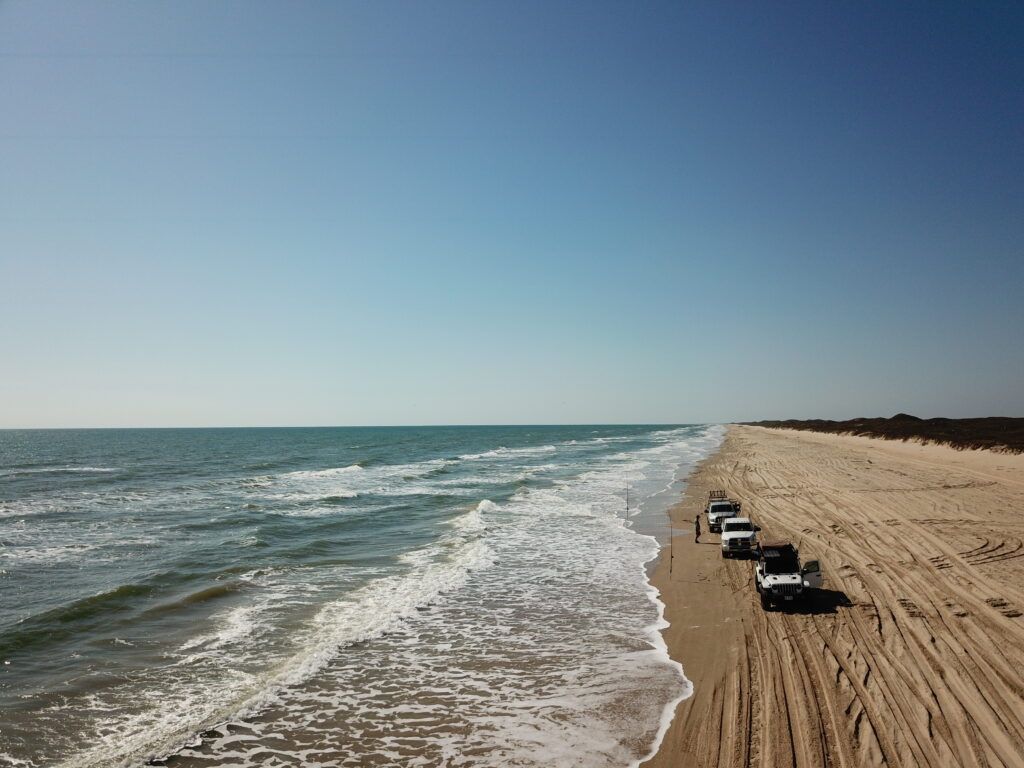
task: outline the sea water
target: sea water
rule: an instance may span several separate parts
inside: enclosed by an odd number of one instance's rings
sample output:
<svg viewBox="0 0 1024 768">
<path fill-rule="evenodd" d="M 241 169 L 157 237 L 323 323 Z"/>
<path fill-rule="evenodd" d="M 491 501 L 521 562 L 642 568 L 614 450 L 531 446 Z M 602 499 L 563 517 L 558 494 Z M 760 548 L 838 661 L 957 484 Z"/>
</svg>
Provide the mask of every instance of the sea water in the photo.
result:
<svg viewBox="0 0 1024 768">
<path fill-rule="evenodd" d="M 690 685 L 661 642 L 662 607 L 644 569 L 657 554 L 667 506 L 677 498 L 687 472 L 722 439 L 717 426 L 492 427 L 0 431 L 0 763 L 16 766 L 224 766 L 634 766 L 655 747 L 672 708 Z"/>
</svg>

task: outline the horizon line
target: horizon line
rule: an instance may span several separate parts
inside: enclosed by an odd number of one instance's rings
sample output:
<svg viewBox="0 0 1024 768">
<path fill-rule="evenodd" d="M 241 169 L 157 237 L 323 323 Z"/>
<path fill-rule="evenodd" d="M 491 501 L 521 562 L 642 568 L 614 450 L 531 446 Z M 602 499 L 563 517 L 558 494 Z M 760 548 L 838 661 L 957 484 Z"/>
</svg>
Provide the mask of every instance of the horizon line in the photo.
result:
<svg viewBox="0 0 1024 768">
<path fill-rule="evenodd" d="M 430 428 L 521 427 L 614 427 L 635 426 L 644 427 L 671 426 L 675 427 L 731 424 L 738 422 L 726 421 L 706 421 L 702 422 L 574 422 L 560 423 L 556 422 L 490 423 L 434 423 L 412 424 L 325 424 L 253 425 L 157 426 L 114 426 L 0 427 L 0 432 L 17 431 L 131 430 L 171 430 L 175 429 L 188 430 L 215 429 L 383 429 Z"/>
</svg>

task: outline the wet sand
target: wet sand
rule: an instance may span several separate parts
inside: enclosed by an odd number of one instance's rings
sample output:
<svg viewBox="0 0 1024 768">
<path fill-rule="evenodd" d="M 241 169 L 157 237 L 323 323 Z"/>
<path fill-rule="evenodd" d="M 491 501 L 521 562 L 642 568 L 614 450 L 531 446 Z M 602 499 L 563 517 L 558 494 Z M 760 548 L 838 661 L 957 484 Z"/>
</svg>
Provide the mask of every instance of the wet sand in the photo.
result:
<svg viewBox="0 0 1024 768">
<path fill-rule="evenodd" d="M 677 526 L 672 559 L 665 552 L 654 574 L 671 624 L 665 640 L 695 686 L 694 695 L 680 704 L 659 752 L 646 767 L 821 766 L 1024 766 L 1024 456 L 859 437 L 732 426 L 721 450 L 700 465 L 673 516 Z M 804 559 L 821 559 L 825 577 L 824 588 L 806 608 L 790 612 L 762 612 L 752 585 L 752 562 L 721 559 L 717 535 L 705 533 L 697 545 L 692 538 L 692 519 L 711 488 L 726 488 L 763 529 L 762 537 L 798 541 Z"/>
</svg>

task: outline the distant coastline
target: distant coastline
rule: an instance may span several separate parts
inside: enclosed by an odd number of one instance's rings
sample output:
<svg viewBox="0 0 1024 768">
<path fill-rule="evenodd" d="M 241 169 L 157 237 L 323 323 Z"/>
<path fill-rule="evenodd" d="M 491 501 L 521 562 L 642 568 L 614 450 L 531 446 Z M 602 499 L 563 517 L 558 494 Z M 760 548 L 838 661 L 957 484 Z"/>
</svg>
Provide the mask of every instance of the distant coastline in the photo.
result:
<svg viewBox="0 0 1024 768">
<path fill-rule="evenodd" d="M 902 413 L 889 418 L 859 418 L 843 421 L 821 420 L 795 420 L 744 422 L 744 425 L 865 436 L 904 441 L 914 440 L 947 445 L 959 450 L 974 449 L 986 449 L 1014 453 L 1024 453 L 1024 418 L 996 417 L 957 419 L 941 418 L 924 419 Z"/>
</svg>

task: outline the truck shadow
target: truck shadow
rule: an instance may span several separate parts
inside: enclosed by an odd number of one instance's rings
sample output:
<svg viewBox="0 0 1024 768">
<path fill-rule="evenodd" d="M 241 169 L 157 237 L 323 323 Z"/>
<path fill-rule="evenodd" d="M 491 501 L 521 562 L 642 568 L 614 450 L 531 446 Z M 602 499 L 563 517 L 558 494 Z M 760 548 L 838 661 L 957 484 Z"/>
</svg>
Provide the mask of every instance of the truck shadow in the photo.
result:
<svg viewBox="0 0 1024 768">
<path fill-rule="evenodd" d="M 824 588 L 810 590 L 807 596 L 803 601 L 789 605 L 776 606 L 775 612 L 809 615 L 834 614 L 841 608 L 849 608 L 853 605 L 846 593 L 840 590 L 835 590 Z"/>
</svg>

